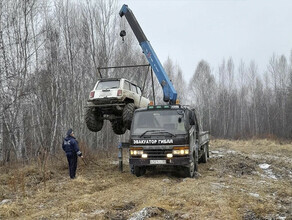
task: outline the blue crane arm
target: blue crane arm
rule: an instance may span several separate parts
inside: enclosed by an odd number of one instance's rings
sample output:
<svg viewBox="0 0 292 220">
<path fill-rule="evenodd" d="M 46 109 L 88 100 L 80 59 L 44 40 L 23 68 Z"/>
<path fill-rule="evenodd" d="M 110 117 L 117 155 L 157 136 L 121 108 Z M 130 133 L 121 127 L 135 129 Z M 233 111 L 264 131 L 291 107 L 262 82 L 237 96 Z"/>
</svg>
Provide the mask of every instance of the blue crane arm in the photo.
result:
<svg viewBox="0 0 292 220">
<path fill-rule="evenodd" d="M 121 9 L 119 13 L 121 17 L 125 15 L 125 16 L 135 35 L 142 49 L 156 76 L 163 90 L 163 99 L 165 102 L 169 102 L 171 104 L 176 104 L 177 94 L 177 93 L 168 76 L 158 58 L 155 52 L 136 19 L 133 13 L 128 7 L 125 3 Z"/>
</svg>

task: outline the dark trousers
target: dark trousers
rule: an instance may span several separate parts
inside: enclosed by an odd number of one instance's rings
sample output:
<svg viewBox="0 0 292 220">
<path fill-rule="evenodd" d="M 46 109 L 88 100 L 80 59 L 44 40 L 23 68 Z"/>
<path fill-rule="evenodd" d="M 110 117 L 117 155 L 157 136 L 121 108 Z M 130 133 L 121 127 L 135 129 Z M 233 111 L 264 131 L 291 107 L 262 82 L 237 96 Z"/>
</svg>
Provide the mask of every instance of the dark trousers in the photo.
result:
<svg viewBox="0 0 292 220">
<path fill-rule="evenodd" d="M 66 154 L 69 165 L 69 174 L 71 179 L 74 179 L 76 174 L 77 164 L 77 155 L 75 154 L 67 154 L 67 156 Z"/>
</svg>

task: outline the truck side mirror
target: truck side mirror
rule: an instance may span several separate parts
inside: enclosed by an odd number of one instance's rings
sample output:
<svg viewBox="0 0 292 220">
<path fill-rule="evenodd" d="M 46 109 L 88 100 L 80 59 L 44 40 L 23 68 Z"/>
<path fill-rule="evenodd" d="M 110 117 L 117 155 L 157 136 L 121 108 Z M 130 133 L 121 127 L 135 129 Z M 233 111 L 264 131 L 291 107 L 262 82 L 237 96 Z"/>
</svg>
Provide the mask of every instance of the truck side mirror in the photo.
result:
<svg viewBox="0 0 292 220">
<path fill-rule="evenodd" d="M 190 120 L 190 125 L 193 125 L 191 126 L 195 125 L 193 118 L 191 119 Z"/>
<path fill-rule="evenodd" d="M 196 124 L 195 121 L 194 112 L 192 112 L 191 116 L 192 114 L 190 122 L 191 125 L 195 125 Z"/>
<path fill-rule="evenodd" d="M 184 118 L 185 116 L 185 123 L 186 121 L 185 126 L 188 131 L 191 127 L 191 126 L 195 124 L 194 121 L 193 112 L 187 109 L 185 112 Z"/>
<path fill-rule="evenodd" d="M 194 113 L 195 112 L 188 110 L 189 114 L 189 121 L 190 125 L 195 125 Z"/>
</svg>

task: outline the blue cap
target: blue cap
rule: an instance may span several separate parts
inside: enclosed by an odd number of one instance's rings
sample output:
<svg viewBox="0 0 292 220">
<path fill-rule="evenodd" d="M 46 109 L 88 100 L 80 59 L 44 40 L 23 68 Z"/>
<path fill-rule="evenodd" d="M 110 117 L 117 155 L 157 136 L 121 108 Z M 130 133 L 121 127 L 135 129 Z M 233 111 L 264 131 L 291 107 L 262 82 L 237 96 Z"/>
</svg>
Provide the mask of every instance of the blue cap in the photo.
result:
<svg viewBox="0 0 292 220">
<path fill-rule="evenodd" d="M 72 134 L 73 130 L 70 128 L 67 132 L 67 136 L 70 136 Z"/>
</svg>

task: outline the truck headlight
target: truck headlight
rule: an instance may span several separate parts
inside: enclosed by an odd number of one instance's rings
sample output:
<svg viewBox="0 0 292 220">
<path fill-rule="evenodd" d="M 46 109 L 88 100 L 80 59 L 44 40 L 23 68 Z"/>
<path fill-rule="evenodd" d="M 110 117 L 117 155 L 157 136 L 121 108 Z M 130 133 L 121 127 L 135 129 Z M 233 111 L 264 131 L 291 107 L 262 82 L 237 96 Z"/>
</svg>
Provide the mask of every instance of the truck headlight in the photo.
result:
<svg viewBox="0 0 292 220">
<path fill-rule="evenodd" d="M 130 149 L 130 155 L 133 156 L 141 156 L 143 154 L 143 150 L 139 149 Z"/>
<path fill-rule="evenodd" d="M 175 147 L 173 150 L 173 155 L 188 155 L 189 153 L 189 148 L 187 147 Z"/>
</svg>

